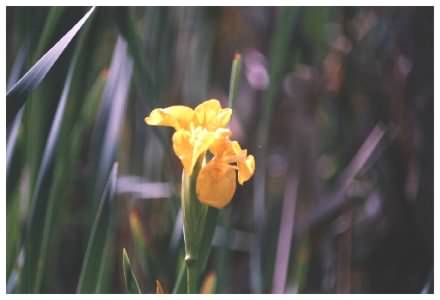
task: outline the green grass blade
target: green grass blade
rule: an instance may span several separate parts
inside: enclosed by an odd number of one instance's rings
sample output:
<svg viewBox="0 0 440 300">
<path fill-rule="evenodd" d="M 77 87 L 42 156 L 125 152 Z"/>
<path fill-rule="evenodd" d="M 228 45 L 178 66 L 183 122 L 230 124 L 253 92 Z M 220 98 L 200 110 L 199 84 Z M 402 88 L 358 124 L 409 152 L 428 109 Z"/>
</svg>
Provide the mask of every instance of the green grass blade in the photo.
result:
<svg viewBox="0 0 440 300">
<path fill-rule="evenodd" d="M 37 87 L 56 62 L 78 32 L 90 16 L 94 10 L 93 6 L 81 19 L 48 51 L 37 61 L 25 75 L 16 82 L 12 88 L 7 91 L 7 127 L 9 126 L 20 109 L 24 104 L 26 100 L 26 96 L 36 87 Z"/>
<path fill-rule="evenodd" d="M 233 60 L 231 72 L 230 82 L 228 102 L 228 107 L 232 108 L 238 93 L 238 89 L 240 81 L 241 69 L 241 55 L 237 52 Z"/>
<path fill-rule="evenodd" d="M 138 281 L 132 269 L 130 261 L 125 248 L 123 248 L 122 258 L 123 266 L 123 273 L 126 290 L 127 293 L 134 294 L 140 294 L 142 293 L 138 283 Z"/>
<path fill-rule="evenodd" d="M 46 214 L 44 220 L 44 224 L 41 241 L 41 247 L 39 253 L 38 266 L 37 266 L 35 283 L 33 288 L 35 293 L 40 292 L 43 277 L 45 273 L 45 267 L 48 249 L 49 240 L 51 235 L 51 229 L 54 223 L 54 220 L 57 209 L 57 204 L 63 196 L 62 191 L 64 189 L 70 175 L 70 173 L 65 173 L 66 169 L 70 170 L 73 164 L 70 155 L 64 155 L 70 153 L 72 149 L 68 139 L 69 133 L 65 132 L 60 138 L 59 145 L 60 149 L 53 182 L 50 191 L 46 207 Z M 60 104 L 64 102 L 65 107 L 66 105 L 66 100 L 70 92 L 72 79 L 73 75 L 76 70 L 79 57 L 82 51 L 83 45 L 87 31 L 87 27 L 80 37 L 79 43 L 76 49 L 70 66 L 68 78 L 63 90 L 63 95 Z M 66 118 L 58 119 L 56 114 L 52 129 L 57 131 L 59 136 L 61 129 L 62 131 L 61 124 L 67 122 Z M 64 131 L 68 130 L 64 127 Z"/>
<path fill-rule="evenodd" d="M 115 242 L 113 235 L 111 230 L 108 230 L 107 235 L 104 251 L 103 252 L 101 264 L 99 268 L 98 278 L 95 290 L 96 294 L 108 293 L 112 293 L 112 284 L 114 264 L 113 263 L 113 246 Z"/>
<path fill-rule="evenodd" d="M 101 197 L 98 209 L 88 242 L 87 248 L 83 262 L 77 288 L 77 293 L 91 293 L 95 291 L 98 281 L 99 270 L 101 266 L 108 230 L 110 230 L 112 201 L 114 197 L 116 185 L 117 177 L 118 164 L 114 163 Z"/>
<path fill-rule="evenodd" d="M 175 283 L 172 293 L 175 294 L 181 294 L 185 293 L 186 289 L 185 291 L 186 285 L 185 287 L 186 279 L 186 264 L 184 260 L 182 259 L 180 262 L 180 266 L 178 272 Z"/>
<path fill-rule="evenodd" d="M 64 114 L 74 70 L 76 64 L 75 59 L 72 63 L 67 76 L 63 90 L 44 151 L 41 165 L 38 172 L 36 184 L 31 199 L 31 206 L 29 218 L 27 221 L 26 236 L 26 251 L 24 269 L 25 274 L 23 275 L 25 289 L 34 288 L 33 276 L 38 274 L 38 267 L 42 262 L 40 258 L 40 245 L 43 232 L 47 205 L 48 190 L 52 179 L 52 173 L 54 157 L 54 153 L 59 145 L 58 141 Z"/>
<path fill-rule="evenodd" d="M 142 41 L 137 31 L 136 30 L 134 21 L 131 16 L 130 12 L 128 8 L 122 9 L 119 8 L 114 10 L 116 24 L 119 30 L 126 40 L 128 45 L 129 51 L 133 58 L 135 64 L 134 69 L 134 78 L 136 82 L 136 86 L 140 89 L 141 95 L 147 100 L 148 108 L 150 111 L 158 106 L 157 89 L 154 88 L 153 83 L 153 77 L 148 68 L 145 59 L 143 49 L 144 49 Z M 161 132 L 158 128 L 152 127 L 150 130 L 155 134 L 164 148 L 168 156 L 171 157 L 170 149 L 170 143 Z"/>
<path fill-rule="evenodd" d="M 92 206 L 91 210 L 92 214 L 96 211 L 96 199 L 98 199 L 106 180 L 106 177 L 111 168 L 116 156 L 117 149 L 119 142 L 119 133 L 123 123 L 132 74 L 133 64 L 127 53 L 126 43 L 123 38 L 119 37 L 114 50 L 113 56 L 108 78 L 105 86 L 94 132 L 94 142 L 92 146 L 91 160 L 95 171 L 95 180 L 92 189 L 93 191 Z"/>
</svg>

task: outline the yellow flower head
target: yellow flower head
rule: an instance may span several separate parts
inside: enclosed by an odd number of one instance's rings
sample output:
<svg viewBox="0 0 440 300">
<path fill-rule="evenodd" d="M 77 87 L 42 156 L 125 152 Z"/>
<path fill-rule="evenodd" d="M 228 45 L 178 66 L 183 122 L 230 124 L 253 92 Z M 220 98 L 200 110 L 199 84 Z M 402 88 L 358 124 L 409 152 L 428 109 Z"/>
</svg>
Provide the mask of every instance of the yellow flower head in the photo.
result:
<svg viewBox="0 0 440 300">
<path fill-rule="evenodd" d="M 162 109 L 154 109 L 145 120 L 148 125 L 173 127 L 176 131 L 172 138 L 174 151 L 182 163 L 186 175 L 190 176 L 198 159 L 204 156 L 208 150 L 213 154 L 213 158 L 202 167 L 198 175 L 196 189 L 199 200 L 204 203 L 213 207 L 222 208 L 230 202 L 235 192 L 238 172 L 238 180 L 241 185 L 253 175 L 255 168 L 255 158 L 251 155 L 247 155 L 247 150 L 242 150 L 238 142 L 230 140 L 231 131 L 226 128 L 231 118 L 232 108 L 222 108 L 218 100 L 210 99 L 197 106 L 194 110 L 185 106 L 172 106 Z"/>
</svg>

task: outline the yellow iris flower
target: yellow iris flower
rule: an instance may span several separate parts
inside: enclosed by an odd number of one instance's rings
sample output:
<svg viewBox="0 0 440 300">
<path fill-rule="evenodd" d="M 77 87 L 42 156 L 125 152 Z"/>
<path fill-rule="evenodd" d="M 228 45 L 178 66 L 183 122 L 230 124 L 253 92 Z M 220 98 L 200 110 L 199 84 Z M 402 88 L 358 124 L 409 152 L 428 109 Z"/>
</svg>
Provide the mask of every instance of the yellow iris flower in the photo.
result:
<svg viewBox="0 0 440 300">
<path fill-rule="evenodd" d="M 176 130 L 172 138 L 174 151 L 182 163 L 185 175 L 190 176 L 199 157 L 205 157 L 205 153 L 209 150 L 213 155 L 212 159 L 202 166 L 197 178 L 196 189 L 198 199 L 203 203 L 218 208 L 222 208 L 230 202 L 235 192 L 238 172 L 238 180 L 241 185 L 253 175 L 255 168 L 255 158 L 251 155 L 247 155 L 247 150 L 242 150 L 238 142 L 230 140 L 231 131 L 226 128 L 231 118 L 232 108 L 222 108 L 218 100 L 210 99 L 197 106 L 194 110 L 185 106 L 171 106 L 167 108 L 154 109 L 145 120 L 148 125 L 172 127 Z"/>
</svg>

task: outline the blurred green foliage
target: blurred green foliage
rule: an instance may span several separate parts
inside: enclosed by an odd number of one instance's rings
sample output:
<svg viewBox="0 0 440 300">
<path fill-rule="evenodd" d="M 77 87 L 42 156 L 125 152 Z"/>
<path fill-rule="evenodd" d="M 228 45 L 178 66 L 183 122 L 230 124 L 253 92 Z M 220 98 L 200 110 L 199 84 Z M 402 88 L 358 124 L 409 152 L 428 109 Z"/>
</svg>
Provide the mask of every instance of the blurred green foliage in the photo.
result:
<svg viewBox="0 0 440 300">
<path fill-rule="evenodd" d="M 8 293 L 154 293 L 158 290 L 185 293 L 184 250 L 179 196 L 181 165 L 171 150 L 169 130 L 144 125 L 143 119 L 153 108 L 179 104 L 193 106 L 208 98 L 217 98 L 226 106 L 229 92 L 234 96 L 231 129 L 235 138 L 256 157 L 256 174 L 251 183 L 239 188 L 232 203 L 219 213 L 218 223 L 209 225 L 214 233 L 212 254 L 203 254 L 207 268 L 200 280 L 205 292 L 230 293 L 320 293 L 379 292 L 410 293 L 433 292 L 433 8 L 403 7 L 100 7 L 94 9 L 77 7 L 7 7 L 7 154 L 6 269 Z M 241 83 L 230 88 L 231 64 L 236 53 L 241 54 Z"/>
</svg>

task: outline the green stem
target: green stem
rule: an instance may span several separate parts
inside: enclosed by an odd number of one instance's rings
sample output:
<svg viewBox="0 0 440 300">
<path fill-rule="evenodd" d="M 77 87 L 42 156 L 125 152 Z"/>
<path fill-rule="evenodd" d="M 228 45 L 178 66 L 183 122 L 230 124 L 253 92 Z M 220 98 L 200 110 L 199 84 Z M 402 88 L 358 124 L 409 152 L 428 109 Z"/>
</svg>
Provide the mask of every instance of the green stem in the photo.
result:
<svg viewBox="0 0 440 300">
<path fill-rule="evenodd" d="M 199 261 L 198 258 L 201 240 L 201 227 L 200 221 L 202 220 L 203 212 L 206 208 L 197 199 L 195 189 L 196 179 L 203 159 L 200 159 L 194 168 L 192 175 L 188 176 L 183 171 L 182 178 L 182 186 L 181 197 L 183 213 L 183 224 L 185 248 L 185 261 L 187 272 L 187 293 L 198 293 L 198 288 L 199 269 L 198 265 Z"/>
<path fill-rule="evenodd" d="M 197 264 L 198 262 L 197 260 L 190 258 L 186 258 L 185 261 L 186 261 L 187 271 L 187 293 L 190 294 L 194 294 L 199 292 L 198 287 L 198 281 L 199 277 Z"/>
</svg>

